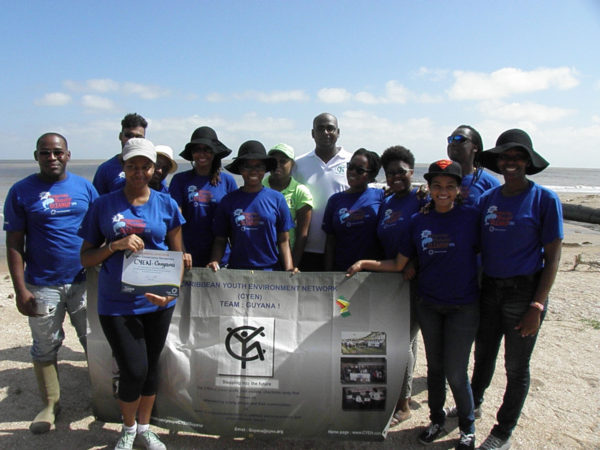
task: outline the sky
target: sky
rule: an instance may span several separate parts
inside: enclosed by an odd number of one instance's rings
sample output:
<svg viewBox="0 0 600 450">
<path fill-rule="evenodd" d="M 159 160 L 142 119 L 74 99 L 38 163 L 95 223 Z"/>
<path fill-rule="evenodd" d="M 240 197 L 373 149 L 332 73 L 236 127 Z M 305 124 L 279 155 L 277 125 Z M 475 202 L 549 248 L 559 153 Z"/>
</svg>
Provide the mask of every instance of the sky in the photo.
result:
<svg viewBox="0 0 600 450">
<path fill-rule="evenodd" d="M 0 1 L 3 13 L 0 19 L 1 89 L 0 159 L 31 159 L 37 137 L 52 130 L 66 135 L 73 159 L 106 159 L 120 151 L 118 136 L 122 117 L 136 111 L 149 121 L 146 138 L 180 152 L 196 127 L 207 125 L 215 129 L 221 141 L 235 152 L 245 140 L 258 139 L 268 148 L 282 141 L 295 147 L 297 157 L 315 148 L 311 133 L 313 117 L 325 111 L 337 116 L 341 132 L 338 144 L 351 152 L 361 147 L 381 153 L 389 146 L 402 145 L 412 150 L 418 163 L 428 163 L 446 156 L 446 138 L 460 124 L 470 124 L 482 134 L 485 149 L 493 147 L 500 132 L 519 127 L 530 134 L 535 149 L 555 167 L 600 167 L 600 0 L 472 0 L 352 0 L 332 2 L 306 0 L 132 1 Z"/>
</svg>

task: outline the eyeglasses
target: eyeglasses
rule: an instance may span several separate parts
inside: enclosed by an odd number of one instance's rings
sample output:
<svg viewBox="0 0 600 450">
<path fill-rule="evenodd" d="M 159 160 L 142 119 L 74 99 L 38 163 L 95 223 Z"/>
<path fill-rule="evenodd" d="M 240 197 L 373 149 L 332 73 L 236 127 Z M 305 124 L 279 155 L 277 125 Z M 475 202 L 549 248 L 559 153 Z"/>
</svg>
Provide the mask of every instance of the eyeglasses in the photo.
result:
<svg viewBox="0 0 600 450">
<path fill-rule="evenodd" d="M 53 151 L 47 150 L 41 150 L 37 151 L 38 156 L 46 158 L 50 157 L 50 155 L 52 155 L 56 158 L 61 158 L 66 153 L 62 150 L 51 150 Z"/>
<path fill-rule="evenodd" d="M 243 165 L 239 168 L 242 170 L 249 171 L 254 171 L 252 170 L 259 171 L 266 171 L 266 166 L 263 164 L 259 164 L 261 165 Z"/>
<path fill-rule="evenodd" d="M 411 170 L 407 170 L 403 168 L 399 168 L 398 170 L 393 170 L 385 171 L 385 176 L 388 177 L 393 177 L 398 175 L 403 176 L 410 172 L 411 172 Z"/>
<path fill-rule="evenodd" d="M 123 136 L 127 139 L 136 138 L 144 138 L 144 136 L 138 133 L 134 133 L 129 131 L 125 131 L 127 132 L 123 132 Z"/>
<path fill-rule="evenodd" d="M 502 153 L 498 155 L 498 159 L 499 161 L 510 162 L 514 161 L 515 162 L 529 161 L 529 156 L 523 153 L 520 152 L 512 155 L 510 155 L 503 153 Z"/>
<path fill-rule="evenodd" d="M 455 143 L 462 143 L 471 139 L 463 135 L 461 135 L 457 134 L 457 135 L 448 136 L 447 139 L 448 144 Z"/>
<path fill-rule="evenodd" d="M 365 169 L 359 166 L 355 165 L 351 163 L 347 163 L 347 170 L 351 170 L 355 171 L 358 175 L 363 175 L 366 173 L 372 172 L 370 171 L 372 170 Z"/>
</svg>

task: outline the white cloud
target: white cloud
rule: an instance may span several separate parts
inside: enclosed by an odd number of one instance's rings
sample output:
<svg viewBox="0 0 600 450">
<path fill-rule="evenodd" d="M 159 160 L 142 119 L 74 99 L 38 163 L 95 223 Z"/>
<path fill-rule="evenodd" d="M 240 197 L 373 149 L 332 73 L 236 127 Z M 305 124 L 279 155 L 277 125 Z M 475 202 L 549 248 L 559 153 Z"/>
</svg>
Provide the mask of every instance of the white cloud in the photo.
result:
<svg viewBox="0 0 600 450">
<path fill-rule="evenodd" d="M 520 103 L 516 102 L 510 103 L 504 103 L 497 101 L 482 102 L 479 108 L 482 114 L 493 119 L 505 121 L 521 121 L 525 120 L 533 122 L 546 122 L 559 120 L 575 113 L 576 111 L 568 109 L 543 105 L 530 102 Z"/>
<path fill-rule="evenodd" d="M 405 87 L 394 80 L 391 80 L 387 82 L 385 87 L 386 91 L 386 95 L 387 103 L 398 103 L 405 104 L 410 94 L 408 90 Z"/>
<path fill-rule="evenodd" d="M 49 93 L 45 94 L 42 98 L 35 100 L 35 104 L 39 106 L 63 106 L 69 104 L 72 100 L 70 95 L 60 92 Z"/>
<path fill-rule="evenodd" d="M 112 100 L 104 97 L 93 95 L 83 95 L 81 101 L 83 106 L 88 109 L 99 110 L 112 110 L 115 106 Z"/>
<path fill-rule="evenodd" d="M 205 97 L 206 101 L 216 103 L 225 101 L 227 99 L 222 94 L 218 93 L 214 92 L 216 93 L 210 93 Z"/>
<path fill-rule="evenodd" d="M 70 80 L 66 80 L 62 83 L 66 88 L 74 92 L 101 93 L 115 92 L 125 95 L 133 95 L 146 100 L 153 100 L 162 97 L 168 96 L 170 92 L 169 90 L 156 85 L 146 85 L 138 83 L 128 82 L 121 83 L 110 79 L 91 79 L 81 82 Z"/>
<path fill-rule="evenodd" d="M 385 83 L 385 91 L 384 95 L 380 96 L 367 91 L 360 91 L 354 94 L 343 88 L 323 88 L 318 93 L 318 99 L 323 102 L 328 103 L 339 103 L 353 101 L 364 104 L 374 105 L 379 104 L 404 104 L 411 100 L 418 102 L 422 102 L 431 103 L 435 97 L 429 96 L 420 96 L 410 92 L 406 87 L 394 80 L 391 80 Z"/>
<path fill-rule="evenodd" d="M 352 94 L 345 89 L 341 88 L 323 88 L 318 91 L 317 96 L 319 100 L 325 103 L 340 103 L 348 101 L 352 98 Z"/>
<path fill-rule="evenodd" d="M 301 101 L 305 101 L 309 100 L 308 94 L 301 90 L 291 90 L 287 91 L 276 91 L 270 92 L 250 91 L 240 94 L 234 94 L 234 98 L 241 100 L 251 100 L 263 103 L 275 103 Z"/>
<path fill-rule="evenodd" d="M 577 72 L 573 69 L 565 67 L 557 68 L 540 68 L 528 72 L 515 68 L 503 68 L 491 73 L 457 71 L 453 72 L 455 82 L 448 92 L 450 98 L 456 100 L 483 100 L 504 98 L 513 94 L 532 92 L 554 88 L 562 90 L 570 89 L 578 85 Z"/>
<path fill-rule="evenodd" d="M 160 87 L 155 85 L 145 85 L 137 83 L 127 82 L 121 84 L 121 92 L 128 95 L 135 95 L 142 99 L 151 100 L 166 96 L 169 94 L 169 90 Z"/>
<path fill-rule="evenodd" d="M 417 76 L 427 78 L 432 81 L 436 82 L 444 80 L 448 75 L 449 71 L 446 69 L 432 69 L 425 67 L 420 67 L 417 72 Z"/>
</svg>

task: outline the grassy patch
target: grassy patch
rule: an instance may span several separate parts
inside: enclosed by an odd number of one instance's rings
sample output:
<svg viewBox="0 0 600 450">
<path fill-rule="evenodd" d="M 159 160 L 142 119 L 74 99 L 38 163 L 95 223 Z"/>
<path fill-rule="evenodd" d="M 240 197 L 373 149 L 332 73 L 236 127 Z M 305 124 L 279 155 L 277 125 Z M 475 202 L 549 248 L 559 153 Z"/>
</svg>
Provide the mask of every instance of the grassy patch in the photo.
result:
<svg viewBox="0 0 600 450">
<path fill-rule="evenodd" d="M 580 320 L 585 324 L 588 325 L 597 330 L 600 330 L 600 321 L 595 319 L 586 319 L 588 318 Z"/>
</svg>

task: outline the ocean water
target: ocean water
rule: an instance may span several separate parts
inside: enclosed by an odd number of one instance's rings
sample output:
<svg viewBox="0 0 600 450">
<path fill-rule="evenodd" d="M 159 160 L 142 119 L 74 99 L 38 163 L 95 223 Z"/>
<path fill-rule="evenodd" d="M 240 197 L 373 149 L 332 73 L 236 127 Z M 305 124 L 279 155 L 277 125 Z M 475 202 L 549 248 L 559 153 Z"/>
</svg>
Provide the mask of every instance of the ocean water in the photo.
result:
<svg viewBox="0 0 600 450">
<path fill-rule="evenodd" d="M 600 168 L 566 168 L 550 167 L 539 174 L 529 177 L 535 182 L 561 193 L 583 193 L 600 195 Z M 3 217 L 4 200 L 10 188 L 14 183 L 39 170 L 37 163 L 33 160 L 0 160 L 0 213 Z M 104 160 L 81 160 L 68 162 L 68 170 L 81 176 L 91 181 L 98 166 Z M 418 183 L 424 181 L 423 175 L 427 170 L 428 165 L 422 164 L 417 164 L 413 178 L 413 182 Z M 0 266 L 5 267 L 5 232 L 0 229 Z M 189 162 L 182 160 L 179 163 L 179 171 L 184 171 L 191 168 Z M 385 183 L 383 171 L 377 177 L 378 182 Z M 241 176 L 234 175 L 239 186 L 241 183 Z M 230 161 L 224 161 L 224 166 Z"/>
</svg>

